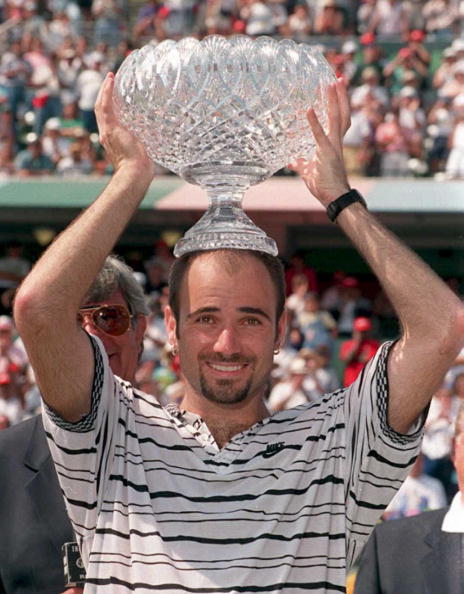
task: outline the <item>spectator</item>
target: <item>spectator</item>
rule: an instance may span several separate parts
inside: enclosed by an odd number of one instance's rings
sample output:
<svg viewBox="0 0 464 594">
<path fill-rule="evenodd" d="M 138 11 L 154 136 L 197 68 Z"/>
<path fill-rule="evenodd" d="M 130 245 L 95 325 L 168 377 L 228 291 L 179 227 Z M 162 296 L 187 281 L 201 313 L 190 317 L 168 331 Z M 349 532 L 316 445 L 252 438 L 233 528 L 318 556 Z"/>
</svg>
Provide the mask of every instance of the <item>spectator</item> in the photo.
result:
<svg viewBox="0 0 464 594">
<path fill-rule="evenodd" d="M 362 72 L 362 85 L 354 89 L 351 98 L 351 105 L 354 110 L 359 109 L 364 106 L 367 100 L 376 100 L 381 106 L 386 107 L 389 102 L 388 94 L 384 87 L 380 85 L 380 79 L 376 69 L 372 67 L 367 67 Z"/>
<path fill-rule="evenodd" d="M 409 47 L 401 47 L 394 58 L 385 65 L 383 72 L 386 82 L 392 94 L 395 95 L 405 86 L 408 74 L 412 72 L 414 76 L 420 78 L 418 83 L 421 88 L 424 86 L 428 73 L 428 65 L 424 64 L 422 59 L 417 52 Z"/>
<path fill-rule="evenodd" d="M 312 30 L 312 24 L 309 12 L 309 8 L 307 4 L 303 2 L 297 2 L 295 5 L 294 12 L 289 15 L 283 31 L 285 35 L 292 38 L 296 41 L 306 41 Z"/>
<path fill-rule="evenodd" d="M 365 97 L 363 106 L 352 112 L 351 125 L 343 140 L 343 150 L 346 167 L 348 174 L 353 176 L 362 175 L 365 171 L 366 164 L 370 157 L 370 152 L 375 126 L 370 107 L 370 95 Z M 379 113 L 377 109 L 375 113 Z"/>
<path fill-rule="evenodd" d="M 89 158 L 83 155 L 83 148 L 80 142 L 73 142 L 69 148 L 69 155 L 62 157 L 57 164 L 56 169 L 57 173 L 65 177 L 74 176 L 87 175 L 93 172 L 93 164 Z"/>
<path fill-rule="evenodd" d="M 290 256 L 290 263 L 285 273 L 287 291 L 288 295 L 292 287 L 293 276 L 303 274 L 308 279 L 308 290 L 315 292 L 318 290 L 318 282 L 316 273 L 314 269 L 306 264 L 305 260 L 305 256 L 303 252 L 297 251 Z"/>
<path fill-rule="evenodd" d="M 441 61 L 436 69 L 432 79 L 432 86 L 439 91 L 446 84 L 453 80 L 454 74 L 454 66 L 456 63 L 456 51 L 450 47 L 444 50 L 441 56 Z M 442 97 L 441 91 L 440 93 L 439 97 Z"/>
<path fill-rule="evenodd" d="M 31 133 L 28 142 L 27 148 L 17 154 L 14 163 L 16 173 L 20 176 L 24 177 L 46 175 L 53 173 L 54 165 L 52 160 L 48 156 L 43 153 L 42 142 L 35 134 Z"/>
<path fill-rule="evenodd" d="M 446 163 L 446 175 L 448 179 L 464 179 L 464 102 L 459 101 L 456 107 L 455 121 L 449 141 L 449 154 Z M 464 83 L 464 70 L 461 76 L 462 76 Z"/>
<path fill-rule="evenodd" d="M 376 131 L 376 143 L 381 154 L 380 159 L 380 172 L 383 177 L 403 177 L 410 174 L 408 164 L 409 158 L 407 138 L 399 122 L 397 113 L 391 111 L 386 114 L 383 122 L 380 123 Z"/>
<path fill-rule="evenodd" d="M 288 376 L 276 384 L 271 391 L 267 403 L 270 410 L 275 412 L 291 408 L 307 403 L 310 398 L 303 385 L 308 372 L 306 362 L 303 358 L 297 357 L 290 363 Z"/>
<path fill-rule="evenodd" d="M 427 32 L 433 34 L 438 38 L 442 37 L 449 38 L 455 33 L 457 26 L 459 14 L 456 2 L 452 0 L 427 0 L 424 5 L 423 9 L 423 13 L 425 20 L 425 28 Z"/>
<path fill-rule="evenodd" d="M 345 32 L 344 25 L 344 14 L 337 2 L 337 0 L 324 0 L 322 10 L 317 14 L 314 25 L 314 33 L 320 35 L 340 35 Z"/>
<path fill-rule="evenodd" d="M 93 0 L 91 9 L 93 17 L 95 18 L 94 33 L 94 43 L 97 44 L 103 42 L 113 47 L 116 47 L 125 31 L 124 6 L 122 0 Z"/>
<path fill-rule="evenodd" d="M 42 137 L 42 143 L 43 153 L 50 158 L 56 168 L 57 163 L 65 156 L 69 154 L 69 146 L 70 142 L 68 138 L 64 137 L 61 132 L 61 124 L 59 118 L 54 117 L 46 121 L 44 128 L 44 134 Z"/>
<path fill-rule="evenodd" d="M 408 31 L 408 16 L 405 8 L 401 0 L 378 0 L 372 13 L 368 27 L 368 31 L 376 33 L 378 37 L 383 39 L 396 38 L 405 38 Z"/>
<path fill-rule="evenodd" d="M 6 96 L 0 93 L 0 173 L 12 173 L 12 164 L 15 148 L 14 127 L 13 116 L 7 100 Z"/>
<path fill-rule="evenodd" d="M 409 155 L 414 157 L 421 158 L 423 153 L 423 136 L 425 129 L 426 118 L 424 110 L 422 108 L 418 93 L 413 87 L 406 86 L 398 93 L 398 123 L 403 133 L 407 143 L 408 151 Z"/>
<path fill-rule="evenodd" d="M 299 273 L 293 276 L 291 283 L 291 292 L 286 301 L 286 307 L 289 312 L 290 318 L 290 323 L 303 311 L 305 304 L 305 297 L 309 288 L 309 284 L 308 277 L 304 274 Z"/>
<path fill-rule="evenodd" d="M 304 336 L 303 347 L 311 350 L 324 347 L 331 351 L 333 346 L 333 338 L 336 332 L 337 324 L 335 320 L 329 312 L 321 309 L 320 305 L 320 301 L 316 293 L 309 292 L 304 295 L 304 306 L 302 311 L 297 314 L 296 321 Z"/>
<path fill-rule="evenodd" d="M 456 486 L 454 480 L 454 468 L 451 461 L 453 434 L 453 428 L 456 420 L 459 403 L 458 399 L 452 396 L 451 391 L 442 386 L 436 393 L 432 399 L 426 421 L 422 449 L 424 465 L 424 470 L 427 475 L 439 480 L 443 486 L 449 502 L 456 492 Z"/>
<path fill-rule="evenodd" d="M 440 96 L 449 99 L 453 101 L 460 95 L 464 95 L 464 62 L 458 62 L 452 67 L 452 72 L 453 78 L 447 82 L 444 83 L 440 90 Z"/>
<path fill-rule="evenodd" d="M 455 495 L 450 507 L 423 513 L 413 517 L 382 523 L 375 528 L 361 556 L 354 594 L 408 594 L 421 592 L 459 594 L 462 590 L 462 541 L 464 529 L 464 509 L 463 505 L 464 487 L 464 451 L 462 413 L 460 409 L 455 431 L 453 462 L 458 478 L 460 492 Z"/>
<path fill-rule="evenodd" d="M 338 336 L 343 337 L 351 337 L 355 318 L 364 316 L 365 317 L 370 316 L 372 309 L 372 305 L 368 299 L 363 296 L 359 281 L 354 277 L 345 277 L 340 280 L 338 295 L 336 303 L 331 306 L 330 312 L 337 321 Z"/>
<path fill-rule="evenodd" d="M 20 41 L 13 41 L 10 45 L 8 51 L 3 53 L 0 62 L 0 89 L 5 93 L 10 108 L 14 123 L 16 124 L 19 109 L 26 103 L 26 90 L 32 71 L 30 64 L 23 57 Z"/>
<path fill-rule="evenodd" d="M 383 515 L 383 520 L 392 520 L 416 515 L 423 512 L 442 508 L 448 503 L 444 488 L 441 481 L 424 473 L 424 464 L 422 454 L 419 454 L 408 476 L 393 499 L 387 507 Z"/>
<path fill-rule="evenodd" d="M 245 33 L 250 36 L 267 35 L 273 35 L 275 32 L 274 17 L 271 9 L 268 4 L 260 0 L 245 0 L 240 11 L 240 17 L 246 24 L 245 29 Z"/>
<path fill-rule="evenodd" d="M 349 386 L 354 382 L 366 364 L 374 355 L 380 345 L 379 341 L 370 337 L 372 327 L 372 323 L 370 319 L 365 317 L 359 317 L 355 319 L 353 326 L 353 334 L 351 339 L 343 343 L 339 354 L 340 360 L 345 363 L 345 368 L 343 378 L 343 386 Z"/>
<path fill-rule="evenodd" d="M 83 69 L 77 78 L 76 83 L 76 88 L 79 96 L 78 105 L 80 112 L 80 117 L 83 123 L 84 127 L 89 133 L 93 133 L 97 132 L 97 125 L 94 112 L 95 102 L 104 77 L 102 70 L 105 57 L 100 53 L 94 53 L 90 59 L 88 67 Z"/>
<path fill-rule="evenodd" d="M 30 262 L 23 257 L 23 248 L 22 244 L 16 241 L 11 241 L 6 245 L 5 254 L 0 259 L 0 312 L 6 313 L 10 314 L 12 301 L 15 289 L 25 277 L 31 268 Z"/>
</svg>

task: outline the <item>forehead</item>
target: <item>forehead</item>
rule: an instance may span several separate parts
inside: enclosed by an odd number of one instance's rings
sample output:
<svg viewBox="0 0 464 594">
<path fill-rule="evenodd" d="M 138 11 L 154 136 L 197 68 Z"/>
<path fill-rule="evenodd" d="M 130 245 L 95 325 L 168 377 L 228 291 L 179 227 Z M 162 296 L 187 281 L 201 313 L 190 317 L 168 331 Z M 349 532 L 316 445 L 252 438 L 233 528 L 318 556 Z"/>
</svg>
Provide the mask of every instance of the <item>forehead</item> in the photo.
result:
<svg viewBox="0 0 464 594">
<path fill-rule="evenodd" d="M 83 306 L 81 307 L 95 306 L 107 304 L 119 304 L 127 306 L 127 303 L 121 291 L 119 289 L 115 291 L 111 295 L 106 298 L 99 301 L 92 300 L 84 302 Z"/>
<path fill-rule="evenodd" d="M 182 282 L 180 293 L 180 302 L 181 312 L 185 307 L 185 314 L 200 307 L 215 306 L 221 309 L 245 307 L 249 306 L 261 308 L 273 316 L 276 305 L 276 292 L 270 275 L 263 263 L 256 258 L 248 254 L 239 255 L 210 252 L 196 258 L 189 268 Z"/>
</svg>

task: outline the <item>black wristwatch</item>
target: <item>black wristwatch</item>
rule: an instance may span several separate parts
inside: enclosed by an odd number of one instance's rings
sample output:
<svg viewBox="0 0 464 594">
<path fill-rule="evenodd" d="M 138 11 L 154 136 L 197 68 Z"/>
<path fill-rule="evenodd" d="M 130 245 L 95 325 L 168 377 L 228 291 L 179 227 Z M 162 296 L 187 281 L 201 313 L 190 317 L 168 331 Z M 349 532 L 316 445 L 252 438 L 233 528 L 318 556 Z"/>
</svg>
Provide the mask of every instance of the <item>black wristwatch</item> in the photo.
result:
<svg viewBox="0 0 464 594">
<path fill-rule="evenodd" d="M 356 202 L 361 203 L 367 210 L 367 205 L 364 199 L 357 190 L 351 189 L 346 193 L 342 195 L 330 203 L 327 207 L 327 214 L 329 219 L 334 222 L 343 209 Z"/>
</svg>

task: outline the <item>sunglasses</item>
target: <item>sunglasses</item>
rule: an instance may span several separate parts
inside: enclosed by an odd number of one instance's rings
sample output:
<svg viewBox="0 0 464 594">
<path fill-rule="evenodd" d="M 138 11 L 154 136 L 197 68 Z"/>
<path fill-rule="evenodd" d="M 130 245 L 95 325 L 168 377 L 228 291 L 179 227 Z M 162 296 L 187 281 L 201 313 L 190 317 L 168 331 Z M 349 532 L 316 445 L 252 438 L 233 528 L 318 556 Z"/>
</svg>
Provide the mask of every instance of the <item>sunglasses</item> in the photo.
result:
<svg viewBox="0 0 464 594">
<path fill-rule="evenodd" d="M 128 311 L 126 306 L 119 304 L 107 304 L 94 307 L 84 307 L 79 310 L 77 318 L 80 325 L 84 324 L 86 319 L 89 318 L 94 327 L 111 336 L 119 336 L 123 334 L 129 329 L 131 318 L 135 317 Z"/>
</svg>

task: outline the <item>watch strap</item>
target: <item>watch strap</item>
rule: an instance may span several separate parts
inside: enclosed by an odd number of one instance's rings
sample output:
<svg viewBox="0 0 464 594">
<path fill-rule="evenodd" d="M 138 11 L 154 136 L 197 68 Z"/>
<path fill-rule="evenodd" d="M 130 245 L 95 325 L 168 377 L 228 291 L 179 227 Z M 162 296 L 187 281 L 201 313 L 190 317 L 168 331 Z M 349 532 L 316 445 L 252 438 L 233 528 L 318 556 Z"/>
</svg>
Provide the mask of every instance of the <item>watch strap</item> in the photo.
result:
<svg viewBox="0 0 464 594">
<path fill-rule="evenodd" d="M 353 188 L 346 193 L 342 195 L 330 203 L 327 207 L 327 214 L 329 219 L 334 222 L 341 212 L 347 207 L 356 202 L 361 203 L 367 209 L 367 205 L 364 199 L 358 191 Z"/>
</svg>

